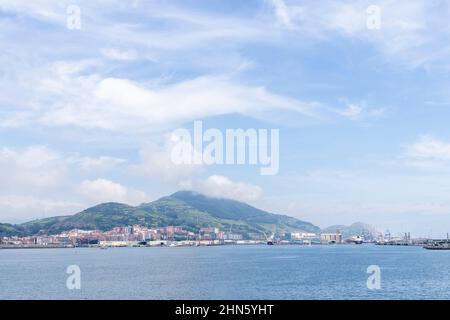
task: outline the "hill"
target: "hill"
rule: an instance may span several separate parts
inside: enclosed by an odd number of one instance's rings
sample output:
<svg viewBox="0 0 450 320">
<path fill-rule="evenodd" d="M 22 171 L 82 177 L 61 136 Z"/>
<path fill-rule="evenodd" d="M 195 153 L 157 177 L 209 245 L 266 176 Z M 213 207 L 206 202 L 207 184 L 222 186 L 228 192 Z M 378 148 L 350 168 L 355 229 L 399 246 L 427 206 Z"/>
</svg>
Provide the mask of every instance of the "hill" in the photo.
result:
<svg viewBox="0 0 450 320">
<path fill-rule="evenodd" d="M 105 231 L 120 226 L 138 224 L 150 227 L 161 227 L 171 225 L 181 226 L 190 231 L 197 231 L 199 227 L 205 226 L 217 227 L 223 230 L 241 234 L 245 237 L 250 233 L 270 233 L 275 232 L 279 233 L 297 230 L 312 232 L 320 232 L 319 228 L 311 223 L 299 220 L 288 216 L 275 214 L 258 209 L 247 204 L 233 200 L 208 197 L 191 191 L 180 191 L 169 196 L 161 198 L 153 202 L 140 205 L 135 207 L 119 203 L 103 203 L 71 216 L 60 216 L 37 220 L 18 225 L 0 225 L 0 236 L 15 235 L 55 234 L 76 228 L 81 229 L 97 229 Z"/>
<path fill-rule="evenodd" d="M 0 236 L 7 236 L 5 237 L 13 236 L 23 236 L 27 234 L 27 233 L 24 228 L 17 225 L 7 224 L 0 223 Z"/>
</svg>

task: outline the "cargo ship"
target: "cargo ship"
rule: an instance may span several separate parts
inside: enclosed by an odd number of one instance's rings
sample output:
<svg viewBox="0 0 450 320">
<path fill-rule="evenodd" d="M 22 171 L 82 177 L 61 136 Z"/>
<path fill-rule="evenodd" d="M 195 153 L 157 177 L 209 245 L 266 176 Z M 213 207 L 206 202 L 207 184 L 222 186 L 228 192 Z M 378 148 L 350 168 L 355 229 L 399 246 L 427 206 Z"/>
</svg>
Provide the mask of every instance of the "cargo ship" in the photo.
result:
<svg viewBox="0 0 450 320">
<path fill-rule="evenodd" d="M 422 247 L 429 250 L 450 250 L 450 242 L 448 241 L 438 241 L 436 242 L 432 242 Z"/>
<path fill-rule="evenodd" d="M 360 235 L 356 235 L 354 236 L 353 236 L 349 238 L 345 241 L 346 243 L 361 244 L 365 241 L 364 240 L 363 237 L 359 236 Z"/>
</svg>

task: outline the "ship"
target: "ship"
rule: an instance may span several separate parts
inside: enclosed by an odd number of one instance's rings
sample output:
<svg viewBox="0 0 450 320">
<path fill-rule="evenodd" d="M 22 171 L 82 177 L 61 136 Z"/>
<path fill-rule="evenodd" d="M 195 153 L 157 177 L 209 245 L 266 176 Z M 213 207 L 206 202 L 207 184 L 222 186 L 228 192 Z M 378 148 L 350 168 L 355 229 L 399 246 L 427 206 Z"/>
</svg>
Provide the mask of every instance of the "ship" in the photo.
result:
<svg viewBox="0 0 450 320">
<path fill-rule="evenodd" d="M 356 235 L 354 236 L 353 236 L 349 238 L 345 241 L 346 243 L 361 244 L 364 242 L 363 236 L 362 238 L 360 235 Z"/>
<path fill-rule="evenodd" d="M 450 250 L 450 242 L 448 241 L 436 241 L 423 246 L 423 248 L 430 250 Z"/>
</svg>

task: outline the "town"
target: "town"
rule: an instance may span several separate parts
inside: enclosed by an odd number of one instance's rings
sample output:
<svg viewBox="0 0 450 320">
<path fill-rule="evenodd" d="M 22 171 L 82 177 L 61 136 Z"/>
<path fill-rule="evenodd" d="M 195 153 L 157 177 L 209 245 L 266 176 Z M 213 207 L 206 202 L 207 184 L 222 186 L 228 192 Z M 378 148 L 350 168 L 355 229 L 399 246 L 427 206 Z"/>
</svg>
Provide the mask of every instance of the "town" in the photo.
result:
<svg viewBox="0 0 450 320">
<path fill-rule="evenodd" d="M 335 233 L 324 233 L 318 234 L 299 231 L 268 236 L 264 233 L 250 233 L 245 238 L 240 234 L 223 231 L 215 227 L 202 227 L 196 232 L 188 231 L 179 226 L 169 226 L 158 228 L 150 228 L 139 225 L 116 227 L 108 231 L 75 229 L 54 235 L 40 235 L 20 237 L 16 236 L 0 238 L 0 248 L 63 248 L 86 247 L 98 247 L 102 248 L 113 247 L 189 246 L 196 246 L 262 244 L 300 244 L 304 245 L 319 244 L 334 244 L 372 242 L 372 238 L 367 236 L 364 238 L 358 235 L 343 240 L 342 236 L 339 231 Z"/>
</svg>

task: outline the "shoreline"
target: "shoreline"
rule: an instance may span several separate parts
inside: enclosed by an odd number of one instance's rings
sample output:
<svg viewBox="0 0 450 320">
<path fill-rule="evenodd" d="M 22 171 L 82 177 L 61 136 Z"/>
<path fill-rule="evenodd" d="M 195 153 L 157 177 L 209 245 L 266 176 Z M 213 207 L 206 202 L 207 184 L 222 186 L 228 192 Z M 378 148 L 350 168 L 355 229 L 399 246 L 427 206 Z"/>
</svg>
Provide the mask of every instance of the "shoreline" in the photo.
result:
<svg viewBox="0 0 450 320">
<path fill-rule="evenodd" d="M 238 243 L 216 244 L 210 244 L 190 245 L 182 244 L 172 245 L 174 244 L 166 245 L 134 245 L 106 246 L 97 245 L 85 246 L 0 246 L 0 250 L 29 249 L 27 250 L 38 249 L 87 249 L 91 248 L 102 249 L 127 248 L 170 248 L 193 247 L 206 247 L 229 246 L 267 246 L 271 247 L 288 246 L 297 246 L 301 247 L 320 246 L 361 246 L 362 244 L 347 243 L 337 244 L 322 244 L 318 243 L 310 245 L 309 244 L 287 243 L 271 245 L 270 246 L 263 242 L 259 243 Z M 364 243 L 364 245 L 376 245 L 373 243 Z"/>
</svg>

